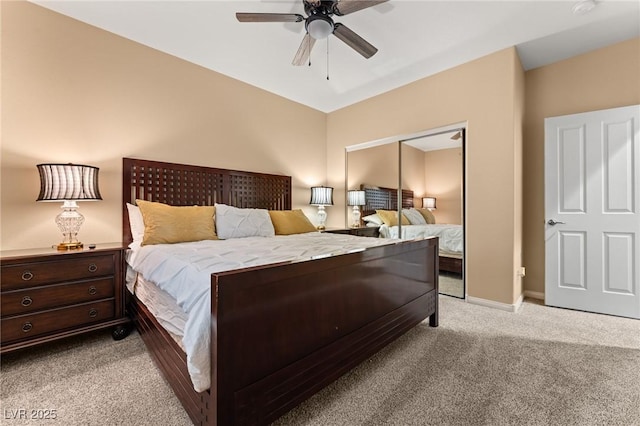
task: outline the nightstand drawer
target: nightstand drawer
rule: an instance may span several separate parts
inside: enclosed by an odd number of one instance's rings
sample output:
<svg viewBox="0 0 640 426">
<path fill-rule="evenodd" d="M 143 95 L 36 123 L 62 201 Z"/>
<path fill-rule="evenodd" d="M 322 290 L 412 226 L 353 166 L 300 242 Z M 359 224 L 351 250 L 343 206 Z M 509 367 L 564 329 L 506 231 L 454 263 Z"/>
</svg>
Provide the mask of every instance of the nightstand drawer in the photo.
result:
<svg viewBox="0 0 640 426">
<path fill-rule="evenodd" d="M 11 315 L 21 314 L 68 305 L 114 297 L 115 285 L 113 278 L 108 277 L 99 279 L 32 288 L 7 292 L 2 293 L 1 308 L 1 312 L 3 317 Z"/>
<path fill-rule="evenodd" d="M 60 282 L 110 275 L 114 275 L 114 266 L 115 264 L 113 255 L 103 255 L 99 256 L 94 256 L 74 257 L 67 259 L 57 259 L 53 261 L 37 262 L 14 265 L 2 265 L 1 278 L 0 288 L 4 291 L 33 287 Z"/>
<path fill-rule="evenodd" d="M 92 302 L 65 308 L 55 309 L 32 314 L 5 318 L 1 319 L 2 337 L 2 343 L 12 342 L 66 329 L 96 322 L 107 320 L 115 316 L 115 304 L 113 299 L 96 302 Z"/>
</svg>

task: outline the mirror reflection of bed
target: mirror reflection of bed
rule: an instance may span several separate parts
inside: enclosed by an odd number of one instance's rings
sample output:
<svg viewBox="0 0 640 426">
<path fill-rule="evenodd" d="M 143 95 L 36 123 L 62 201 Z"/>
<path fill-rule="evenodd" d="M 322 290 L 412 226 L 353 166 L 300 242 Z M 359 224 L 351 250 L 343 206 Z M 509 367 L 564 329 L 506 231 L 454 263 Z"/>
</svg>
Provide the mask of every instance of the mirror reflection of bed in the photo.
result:
<svg viewBox="0 0 640 426">
<path fill-rule="evenodd" d="M 366 203 L 362 210 L 363 226 L 372 227 L 378 227 L 379 238 L 393 238 L 407 240 L 420 239 L 435 236 L 439 237 L 439 245 L 440 293 L 457 297 L 464 298 L 464 291 L 462 279 L 463 235 L 462 225 L 458 224 L 437 223 L 433 210 L 415 205 L 414 191 L 402 189 L 402 219 L 398 221 L 398 206 L 397 189 L 381 187 L 362 183 L 361 189 L 365 191 Z"/>
<path fill-rule="evenodd" d="M 460 298 L 465 298 L 463 266 L 464 249 L 463 166 L 463 133 L 457 129 L 416 137 L 370 146 L 347 148 L 347 179 L 348 189 L 365 189 L 367 204 L 361 208 L 362 219 L 376 214 L 376 210 L 398 211 L 398 186 L 402 188 L 401 205 L 405 222 L 395 226 L 390 226 L 363 220 L 361 226 L 380 226 L 379 231 L 381 237 L 412 239 L 435 235 L 440 238 L 440 276 L 439 283 L 440 293 Z M 436 209 L 423 209 L 423 200 L 426 196 L 436 198 Z M 431 214 L 431 223 L 418 223 L 420 214 Z"/>
</svg>

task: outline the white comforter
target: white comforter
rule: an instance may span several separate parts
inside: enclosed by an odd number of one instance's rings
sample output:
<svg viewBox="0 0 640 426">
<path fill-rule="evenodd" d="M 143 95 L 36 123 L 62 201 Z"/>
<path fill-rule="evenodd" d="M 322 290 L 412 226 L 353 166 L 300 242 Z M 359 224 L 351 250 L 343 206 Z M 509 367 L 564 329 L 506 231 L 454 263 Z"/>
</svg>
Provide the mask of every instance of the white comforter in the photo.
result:
<svg viewBox="0 0 640 426">
<path fill-rule="evenodd" d="M 298 261 L 363 250 L 364 248 L 396 242 L 372 238 L 314 232 L 287 236 L 239 238 L 235 239 L 174 244 L 165 244 L 145 246 L 132 249 L 128 252 L 127 261 L 133 269 L 175 298 L 179 306 L 188 316 L 184 332 L 183 343 L 187 356 L 188 369 L 195 389 L 199 393 L 210 387 L 210 348 L 211 273 L 231 270 L 286 261 Z"/>
<path fill-rule="evenodd" d="M 443 224 L 427 224 L 425 225 L 404 225 L 401 227 L 402 231 L 401 239 L 416 239 L 434 236 L 439 237 L 439 248 L 441 252 L 461 254 L 463 251 L 463 234 L 461 225 Z M 382 225 L 379 231 L 382 238 L 399 238 L 399 226 L 392 226 Z"/>
</svg>

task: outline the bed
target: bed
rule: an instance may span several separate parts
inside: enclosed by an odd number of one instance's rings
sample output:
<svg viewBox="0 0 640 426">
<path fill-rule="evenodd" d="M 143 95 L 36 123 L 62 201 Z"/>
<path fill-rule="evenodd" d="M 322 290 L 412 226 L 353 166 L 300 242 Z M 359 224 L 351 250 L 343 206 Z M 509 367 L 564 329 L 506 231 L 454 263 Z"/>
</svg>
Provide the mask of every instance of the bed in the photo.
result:
<svg viewBox="0 0 640 426">
<path fill-rule="evenodd" d="M 373 226 L 380 226 L 379 233 L 380 238 L 389 238 L 412 239 L 436 236 L 440 239 L 439 248 L 439 270 L 461 275 L 463 266 L 463 230 L 461 225 L 451 224 L 410 224 L 398 226 L 390 226 L 378 223 L 372 223 Z M 398 190 L 393 188 L 380 187 L 368 184 L 363 184 L 359 187 L 365 191 L 366 204 L 362 209 L 361 214 L 363 218 L 376 214 L 376 210 L 398 211 Z M 400 201 L 403 210 L 409 210 L 414 208 L 414 191 L 403 189 Z"/>
<path fill-rule="evenodd" d="M 189 374 L 185 351 L 134 293 L 129 295 L 128 310 L 154 360 L 194 423 L 201 425 L 268 424 L 276 419 L 375 353 L 408 330 L 427 318 L 430 326 L 438 326 L 438 240 L 434 238 L 385 245 L 297 262 L 284 262 L 210 274 L 210 281 L 210 388 L 199 393 L 195 390 Z M 217 203 L 236 207 L 281 210 L 291 209 L 291 177 L 123 158 L 123 239 L 128 243 L 133 241 L 126 204 L 138 199 L 180 206 L 210 206 Z"/>
</svg>

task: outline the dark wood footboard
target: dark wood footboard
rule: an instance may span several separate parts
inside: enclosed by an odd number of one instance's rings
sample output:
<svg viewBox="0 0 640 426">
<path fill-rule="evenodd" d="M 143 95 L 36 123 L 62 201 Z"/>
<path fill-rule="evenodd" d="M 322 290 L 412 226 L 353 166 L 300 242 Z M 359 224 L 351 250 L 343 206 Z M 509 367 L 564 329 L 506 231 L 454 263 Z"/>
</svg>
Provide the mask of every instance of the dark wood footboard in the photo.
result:
<svg viewBox="0 0 640 426">
<path fill-rule="evenodd" d="M 430 325 L 438 326 L 437 297 L 438 287 L 437 238 L 378 247 L 357 253 L 275 267 L 255 268 L 214 275 L 212 279 L 213 296 L 212 301 L 212 339 L 214 343 L 212 370 L 212 397 L 217 400 L 217 424 L 268 424 L 333 381 L 429 316 Z"/>
<path fill-rule="evenodd" d="M 305 262 L 246 269 L 212 276 L 212 307 L 211 390 L 199 393 L 194 392 L 187 370 L 185 353 L 134 296 L 130 308 L 135 323 L 153 358 L 196 425 L 264 425 L 273 421 L 332 382 L 425 319 L 434 327 L 438 325 L 438 257 L 437 238 L 373 248 L 362 252 Z"/>
</svg>

